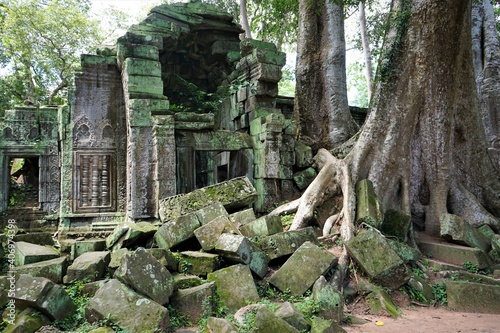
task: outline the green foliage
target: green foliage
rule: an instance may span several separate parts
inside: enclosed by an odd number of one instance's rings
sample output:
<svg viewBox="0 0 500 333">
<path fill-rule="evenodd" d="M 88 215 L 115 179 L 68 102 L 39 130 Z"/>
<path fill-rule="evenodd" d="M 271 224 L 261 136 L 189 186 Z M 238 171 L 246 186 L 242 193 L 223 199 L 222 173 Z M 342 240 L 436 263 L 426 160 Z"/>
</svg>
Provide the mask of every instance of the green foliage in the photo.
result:
<svg viewBox="0 0 500 333">
<path fill-rule="evenodd" d="M 168 329 L 169 332 L 173 332 L 178 329 L 184 327 L 192 326 L 192 324 L 190 320 L 189 315 L 182 313 L 170 305 L 168 305 L 168 309 L 170 318 L 170 321 Z"/>
<path fill-rule="evenodd" d="M 349 105 L 361 107 L 368 107 L 369 102 L 368 99 L 368 91 L 367 87 L 366 78 L 363 72 L 364 65 L 359 62 L 355 62 L 348 65 L 347 71 L 349 79 L 347 88 L 349 95 L 355 97 L 349 101 Z"/>
<path fill-rule="evenodd" d="M 444 282 L 439 282 L 441 283 L 437 283 L 432 286 L 436 301 L 443 305 L 447 303 L 447 295 L 446 286 Z"/>
<path fill-rule="evenodd" d="M 467 261 L 463 263 L 463 265 L 468 272 L 473 274 L 477 274 L 479 271 L 478 265 L 473 263 L 469 261 Z"/>
<path fill-rule="evenodd" d="M 28 100 L 32 103 L 39 103 L 50 104 L 57 100 L 53 97 L 69 86 L 72 81 L 74 73 L 73 67 L 79 64 L 79 54 L 96 46 L 99 42 L 98 23 L 89 18 L 90 8 L 90 0 L 52 0 L 48 1 L 30 0 L 10 0 L 7 5 L 0 4 L 2 27 L 0 31 L 1 54 L 0 58 L 1 64 L 4 69 L 0 79 L 2 106 L 8 106 Z"/>
<path fill-rule="evenodd" d="M 423 292 L 414 287 L 410 285 L 405 285 L 405 286 L 400 289 L 400 290 L 404 292 L 409 296 L 411 300 L 423 303 L 431 303 L 425 296 Z"/>
<path fill-rule="evenodd" d="M 64 287 L 68 295 L 76 306 L 77 307 L 76 311 L 72 314 L 68 316 L 62 321 L 57 321 L 53 324 L 58 328 L 64 330 L 72 330 L 78 327 L 83 326 L 88 326 L 85 316 L 85 308 L 88 302 L 89 298 L 88 296 L 82 294 L 83 286 L 85 282 L 80 280 L 77 280 L 68 285 Z"/>
</svg>

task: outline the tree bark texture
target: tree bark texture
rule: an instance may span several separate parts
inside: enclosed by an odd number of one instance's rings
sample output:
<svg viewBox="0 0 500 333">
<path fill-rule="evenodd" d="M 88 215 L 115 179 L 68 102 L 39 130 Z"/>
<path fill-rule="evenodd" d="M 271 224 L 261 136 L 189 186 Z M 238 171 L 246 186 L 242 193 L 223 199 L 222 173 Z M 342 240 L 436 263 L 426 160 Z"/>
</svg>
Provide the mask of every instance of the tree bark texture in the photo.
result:
<svg viewBox="0 0 500 333">
<path fill-rule="evenodd" d="M 365 74 L 367 87 L 368 97 L 368 102 L 370 102 L 372 95 L 372 70 L 373 72 L 372 65 L 372 60 L 370 47 L 368 37 L 367 28 L 367 24 L 365 10 L 365 3 L 360 1 L 359 6 L 359 17 L 360 33 L 362 42 L 363 50 L 363 55 L 365 62 Z"/>
<path fill-rule="evenodd" d="M 321 147 L 331 148 L 340 144 L 356 133 L 357 127 L 350 114 L 347 99 L 345 62 L 345 44 L 343 14 L 343 7 L 328 0 L 313 1 L 305 0 L 299 0 L 299 19 L 296 92 L 294 113 L 300 124 L 300 136 L 303 141 L 312 146 L 315 151 Z"/>
<path fill-rule="evenodd" d="M 393 15 L 386 45 L 390 45 L 385 60 L 380 66 L 384 75 L 380 77 L 376 107 L 372 109 L 357 140 L 349 154 L 344 159 L 338 159 L 324 150 L 320 150 L 316 158 L 320 173 L 298 202 L 298 210 L 291 228 L 297 229 L 307 225 L 311 210 L 329 197 L 342 194 L 343 198 L 342 218 L 341 234 L 344 239 L 352 237 L 355 214 L 355 184 L 362 179 L 370 179 L 384 210 L 391 209 L 399 210 L 425 222 L 425 233 L 440 236 L 440 218 L 446 212 L 464 217 L 473 226 L 488 225 L 500 232 L 500 179 L 488 154 L 485 131 L 477 92 L 472 58 L 471 19 L 471 2 L 458 0 L 395 0 L 392 7 L 399 12 Z M 329 194 L 320 196 L 310 195 L 319 192 Z"/>
<path fill-rule="evenodd" d="M 247 1 L 245 0 L 241 0 L 239 1 L 240 7 L 240 21 L 243 28 L 245 32 L 245 38 L 250 38 L 251 40 L 252 36 L 251 31 L 248 19 L 247 10 Z"/>
<path fill-rule="evenodd" d="M 500 47 L 496 29 L 495 15 L 490 0 L 484 0 L 480 2 L 473 2 L 472 13 L 472 41 L 473 57 L 477 88 L 481 104 L 482 117 L 485 128 L 487 142 L 489 147 L 490 155 L 494 161 L 497 170 L 500 171 L 500 67 Z"/>
</svg>

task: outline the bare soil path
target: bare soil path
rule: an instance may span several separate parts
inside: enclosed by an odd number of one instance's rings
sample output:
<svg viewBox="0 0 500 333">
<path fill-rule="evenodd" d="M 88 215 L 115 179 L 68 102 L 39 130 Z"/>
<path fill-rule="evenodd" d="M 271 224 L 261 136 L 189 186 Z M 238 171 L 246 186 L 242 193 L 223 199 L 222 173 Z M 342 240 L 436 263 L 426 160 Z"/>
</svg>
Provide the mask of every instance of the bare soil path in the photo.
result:
<svg viewBox="0 0 500 333">
<path fill-rule="evenodd" d="M 414 306 L 402 310 L 403 315 L 396 319 L 391 317 L 370 315 L 357 315 L 357 317 L 370 321 L 368 323 L 360 325 L 343 325 L 343 328 L 349 333 L 444 333 L 500 333 L 500 315 L 475 313 L 470 313 L 456 312 L 449 310 L 445 307 L 419 307 Z M 375 325 L 377 321 L 383 322 L 382 326 Z"/>
</svg>

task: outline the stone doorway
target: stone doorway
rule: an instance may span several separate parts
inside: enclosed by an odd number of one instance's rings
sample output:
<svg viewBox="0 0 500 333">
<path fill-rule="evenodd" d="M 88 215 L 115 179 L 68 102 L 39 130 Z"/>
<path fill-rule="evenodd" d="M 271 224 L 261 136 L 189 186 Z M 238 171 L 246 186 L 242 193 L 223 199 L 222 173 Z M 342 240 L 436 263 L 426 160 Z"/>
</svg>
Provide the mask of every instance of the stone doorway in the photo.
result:
<svg viewBox="0 0 500 333">
<path fill-rule="evenodd" d="M 8 208 L 40 208 L 39 195 L 39 180 L 40 176 L 39 163 L 39 158 L 36 156 L 23 156 L 19 157 L 10 157 L 9 162 L 9 172 L 10 182 L 8 198 Z"/>
</svg>

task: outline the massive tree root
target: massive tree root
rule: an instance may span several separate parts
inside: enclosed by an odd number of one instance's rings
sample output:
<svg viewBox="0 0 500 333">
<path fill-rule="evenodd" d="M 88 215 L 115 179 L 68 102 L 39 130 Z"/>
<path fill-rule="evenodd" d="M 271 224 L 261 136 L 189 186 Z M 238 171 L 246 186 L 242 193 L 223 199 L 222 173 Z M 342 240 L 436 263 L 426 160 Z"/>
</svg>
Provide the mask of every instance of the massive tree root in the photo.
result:
<svg viewBox="0 0 500 333">
<path fill-rule="evenodd" d="M 278 209 L 274 213 L 297 209 L 291 229 L 298 229 L 307 226 L 318 206 L 336 196 L 342 196 L 343 208 L 324 221 L 327 226 L 334 221 L 341 223 L 340 232 L 343 240 L 347 241 L 354 236 L 356 207 L 355 183 L 363 179 L 371 180 L 384 210 L 395 209 L 425 222 L 425 233 L 435 236 L 440 236 L 440 219 L 446 213 L 462 216 L 467 222 L 476 227 L 485 224 L 500 232 L 500 179 L 488 154 L 484 129 L 481 117 L 472 65 L 470 17 L 470 3 L 450 0 L 425 0 L 412 7 L 412 14 L 405 26 L 405 34 L 395 46 L 398 50 L 392 56 L 389 74 L 379 82 L 377 105 L 371 111 L 352 149 L 344 159 L 338 159 L 326 150 L 320 149 L 315 157 L 315 163 L 319 171 L 318 175 L 298 200 Z M 339 285 L 346 273 L 349 257 L 344 249 L 334 284 Z M 396 30 L 395 35 L 404 33 Z"/>
</svg>

